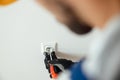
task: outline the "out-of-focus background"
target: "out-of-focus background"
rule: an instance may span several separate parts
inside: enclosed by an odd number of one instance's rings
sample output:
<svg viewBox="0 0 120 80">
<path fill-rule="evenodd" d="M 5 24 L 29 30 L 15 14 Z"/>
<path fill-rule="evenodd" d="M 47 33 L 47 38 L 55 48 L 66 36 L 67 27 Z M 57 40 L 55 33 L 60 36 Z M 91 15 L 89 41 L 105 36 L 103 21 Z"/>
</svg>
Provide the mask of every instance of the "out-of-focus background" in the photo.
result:
<svg viewBox="0 0 120 80">
<path fill-rule="evenodd" d="M 58 44 L 58 51 L 62 53 L 57 54 L 62 57 L 65 57 L 65 55 L 73 55 L 78 56 L 78 58 L 82 55 L 88 52 L 89 50 L 90 44 L 96 32 L 94 30 L 91 34 L 84 36 L 78 36 L 71 32 L 61 24 L 57 22 L 53 16 L 46 10 L 40 6 L 36 4 L 33 0 L 20 0 L 8 6 L 0 6 L 0 80 L 46 80 L 50 80 L 47 70 L 46 70 L 43 62 L 44 58 L 43 54 L 41 52 L 41 48 L 40 43 L 57 42 Z"/>
</svg>

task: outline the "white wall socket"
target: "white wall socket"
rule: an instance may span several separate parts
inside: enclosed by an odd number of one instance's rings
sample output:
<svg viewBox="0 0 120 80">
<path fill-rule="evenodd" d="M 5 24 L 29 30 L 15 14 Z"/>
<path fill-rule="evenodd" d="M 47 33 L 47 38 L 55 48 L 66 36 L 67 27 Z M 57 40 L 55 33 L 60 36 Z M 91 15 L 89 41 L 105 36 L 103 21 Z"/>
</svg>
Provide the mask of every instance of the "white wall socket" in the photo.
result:
<svg viewBox="0 0 120 80">
<path fill-rule="evenodd" d="M 57 49 L 57 43 L 55 42 L 49 42 L 47 43 L 41 43 L 41 53 L 44 53 L 45 52 L 47 47 L 49 47 L 53 48 L 54 51 L 58 50 Z"/>
</svg>

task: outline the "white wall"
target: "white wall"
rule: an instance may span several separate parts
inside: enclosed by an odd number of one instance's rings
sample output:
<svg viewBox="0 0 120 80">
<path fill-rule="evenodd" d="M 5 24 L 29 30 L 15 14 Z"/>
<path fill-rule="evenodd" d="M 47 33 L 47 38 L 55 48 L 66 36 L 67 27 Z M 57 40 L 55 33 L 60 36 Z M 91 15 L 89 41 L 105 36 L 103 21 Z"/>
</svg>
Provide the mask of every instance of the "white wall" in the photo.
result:
<svg viewBox="0 0 120 80">
<path fill-rule="evenodd" d="M 41 51 L 40 44 L 42 42 L 57 42 L 58 44 L 58 51 L 64 53 L 64 55 L 73 55 L 73 54 L 77 55 L 81 53 L 87 53 L 89 46 L 89 44 L 92 38 L 93 37 L 89 35 L 87 36 L 78 36 L 69 31 L 67 28 L 63 27 L 64 25 L 57 23 L 55 19 L 45 10 L 41 8 L 32 1 L 26 0 L 22 1 L 19 1 L 9 6 L 5 7 L 0 7 L 0 80 L 45 80 L 49 80 L 49 77 L 47 72 L 44 66 L 43 60 L 44 58 L 43 54 L 39 51 Z M 59 53 L 58 55 L 61 56 L 63 56 Z"/>
</svg>

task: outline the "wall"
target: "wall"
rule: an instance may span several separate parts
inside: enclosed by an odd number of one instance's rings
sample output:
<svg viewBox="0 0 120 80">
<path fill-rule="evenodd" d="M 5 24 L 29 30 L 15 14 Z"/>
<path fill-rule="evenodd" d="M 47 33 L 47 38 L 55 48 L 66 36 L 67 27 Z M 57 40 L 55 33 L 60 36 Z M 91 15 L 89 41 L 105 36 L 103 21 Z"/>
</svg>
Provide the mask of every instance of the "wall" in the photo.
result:
<svg viewBox="0 0 120 80">
<path fill-rule="evenodd" d="M 41 52 L 40 43 L 43 42 L 57 42 L 58 44 L 58 51 L 60 52 L 62 52 L 57 55 L 63 57 L 63 55 L 68 55 L 70 59 L 71 55 L 76 55 L 76 56 L 83 53 L 87 53 L 88 52 L 89 44 L 92 38 L 92 34 L 84 36 L 78 36 L 71 32 L 61 24 L 56 21 L 52 15 L 41 7 L 37 5 L 32 1 L 28 0 L 21 1 L 18 1 L 15 3 L 9 6 L 4 7 L 0 7 L 0 80 L 45 80 L 49 80 L 49 77 L 47 72 L 44 66 L 43 60 L 44 58 L 43 54 Z"/>
</svg>

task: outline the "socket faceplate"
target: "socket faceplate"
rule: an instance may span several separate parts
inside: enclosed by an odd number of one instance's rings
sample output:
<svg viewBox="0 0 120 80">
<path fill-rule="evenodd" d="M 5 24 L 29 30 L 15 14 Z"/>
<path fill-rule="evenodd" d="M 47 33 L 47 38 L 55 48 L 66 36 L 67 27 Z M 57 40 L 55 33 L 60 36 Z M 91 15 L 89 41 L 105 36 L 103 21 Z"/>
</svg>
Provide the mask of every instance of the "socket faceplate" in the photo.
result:
<svg viewBox="0 0 120 80">
<path fill-rule="evenodd" d="M 41 43 L 41 53 L 54 51 L 56 52 L 57 48 L 57 43 L 55 42 L 51 42 L 47 43 Z"/>
</svg>

